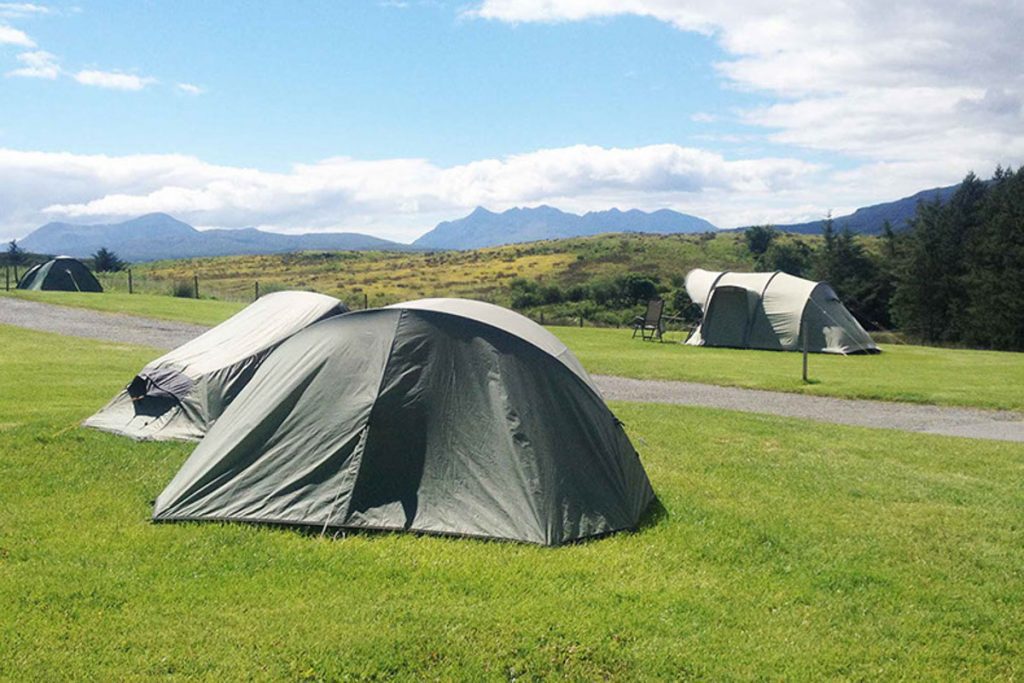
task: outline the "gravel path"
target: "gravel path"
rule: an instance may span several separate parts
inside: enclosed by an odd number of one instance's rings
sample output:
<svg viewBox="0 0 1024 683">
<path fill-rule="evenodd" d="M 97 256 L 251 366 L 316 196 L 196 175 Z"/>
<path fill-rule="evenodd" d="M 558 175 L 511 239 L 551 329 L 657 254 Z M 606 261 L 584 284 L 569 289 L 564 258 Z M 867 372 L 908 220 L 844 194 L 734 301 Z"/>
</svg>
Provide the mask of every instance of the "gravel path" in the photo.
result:
<svg viewBox="0 0 1024 683">
<path fill-rule="evenodd" d="M 974 438 L 1024 442 L 1024 416 L 1016 412 L 932 406 L 904 403 L 845 399 L 726 387 L 686 382 L 635 379 L 596 375 L 594 379 L 606 399 L 709 407 L 806 419 L 822 422 Z M 196 325 L 45 304 L 8 297 L 0 297 L 0 323 L 49 332 L 166 349 L 174 348 L 204 332 L 207 328 Z"/>
<path fill-rule="evenodd" d="M 86 309 L 47 304 L 4 296 L 0 298 L 0 323 L 70 336 L 84 337 L 114 342 L 134 344 L 162 349 L 175 348 L 204 332 L 209 328 L 191 324 L 153 319 L 122 314 L 98 312 Z"/>
<path fill-rule="evenodd" d="M 686 382 L 635 379 L 600 375 L 593 377 L 606 399 L 710 407 L 807 419 L 822 422 L 974 438 L 1024 442 L 1024 416 L 1017 412 L 947 407 L 894 402 L 847 399 L 728 387 Z"/>
</svg>

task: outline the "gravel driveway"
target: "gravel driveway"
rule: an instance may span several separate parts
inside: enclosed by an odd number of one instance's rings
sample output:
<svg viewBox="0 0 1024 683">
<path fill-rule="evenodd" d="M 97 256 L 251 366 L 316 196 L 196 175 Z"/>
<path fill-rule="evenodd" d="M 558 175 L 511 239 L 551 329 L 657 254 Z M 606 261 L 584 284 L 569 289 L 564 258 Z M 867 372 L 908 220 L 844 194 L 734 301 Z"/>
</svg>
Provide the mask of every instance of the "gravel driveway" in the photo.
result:
<svg viewBox="0 0 1024 683">
<path fill-rule="evenodd" d="M 594 379 L 606 399 L 709 407 L 806 419 L 822 422 L 974 438 L 1024 442 L 1024 415 L 1015 412 L 946 407 L 890 402 L 843 399 L 673 381 L 646 380 L 596 375 Z M 120 314 L 113 314 L 41 303 L 8 297 L 0 297 L 0 323 L 60 334 L 142 345 L 160 349 L 171 349 L 199 335 L 207 329 L 201 326 Z"/>
<path fill-rule="evenodd" d="M 807 419 L 821 422 L 974 438 L 1024 442 L 1024 416 L 1017 412 L 945 407 L 882 401 L 844 399 L 674 381 L 644 380 L 607 376 L 594 376 L 594 380 L 606 398 L 612 400 L 647 402 L 710 407 Z"/>
<path fill-rule="evenodd" d="M 0 324 L 12 325 L 42 331 L 114 342 L 135 344 L 161 349 L 173 349 L 204 332 L 209 328 L 192 324 L 159 320 L 122 314 L 97 312 L 92 310 L 47 304 L 4 296 L 0 300 Z"/>
</svg>

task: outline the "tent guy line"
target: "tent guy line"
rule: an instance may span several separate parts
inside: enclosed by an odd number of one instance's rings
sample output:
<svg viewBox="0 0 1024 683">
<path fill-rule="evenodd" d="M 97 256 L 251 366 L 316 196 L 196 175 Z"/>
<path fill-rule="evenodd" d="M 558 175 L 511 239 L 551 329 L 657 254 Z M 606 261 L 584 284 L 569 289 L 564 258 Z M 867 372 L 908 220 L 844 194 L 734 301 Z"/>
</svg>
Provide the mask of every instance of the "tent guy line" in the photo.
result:
<svg viewBox="0 0 1024 683">
<path fill-rule="evenodd" d="M 606 400 L 675 404 L 775 415 L 831 423 L 972 438 L 1024 442 L 1024 417 L 1016 412 L 934 406 L 893 402 L 834 398 L 674 381 L 645 380 L 595 375 L 590 375 Z M 135 316 L 99 312 L 0 296 L 0 323 L 60 334 L 166 349 L 176 348 L 207 331 L 207 327 Z"/>
</svg>

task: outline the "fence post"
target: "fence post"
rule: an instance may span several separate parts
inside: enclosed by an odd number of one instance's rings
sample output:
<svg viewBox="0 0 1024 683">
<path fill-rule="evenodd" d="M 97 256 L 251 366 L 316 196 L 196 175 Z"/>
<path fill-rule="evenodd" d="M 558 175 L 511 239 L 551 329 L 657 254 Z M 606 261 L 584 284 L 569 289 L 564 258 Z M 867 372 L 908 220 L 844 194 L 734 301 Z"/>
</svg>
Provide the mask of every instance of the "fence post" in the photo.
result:
<svg viewBox="0 0 1024 683">
<path fill-rule="evenodd" d="M 260 296 L 259 288 L 259 284 L 258 279 L 256 282 L 255 280 L 254 291 L 254 300 L 258 300 Z"/>
<path fill-rule="evenodd" d="M 9 266 L 5 265 L 5 291 L 10 291 L 10 271 Z"/>
<path fill-rule="evenodd" d="M 544 317 L 544 313 L 542 310 L 540 313 L 540 324 L 543 326 L 545 323 Z"/>
<path fill-rule="evenodd" d="M 802 378 L 804 383 L 808 383 L 808 359 L 807 336 L 806 327 L 801 320 L 802 361 Z"/>
<path fill-rule="evenodd" d="M 198 299 L 200 298 L 199 282 L 197 274 L 194 274 L 194 288 L 195 298 Z"/>
<path fill-rule="evenodd" d="M 128 293 L 133 295 L 133 284 L 132 271 L 129 267 L 128 272 Z"/>
<path fill-rule="evenodd" d="M 364 310 L 368 309 L 368 294 L 364 292 Z"/>
<path fill-rule="evenodd" d="M 581 313 L 579 321 L 579 326 L 581 329 L 584 325 L 584 317 Z"/>
</svg>

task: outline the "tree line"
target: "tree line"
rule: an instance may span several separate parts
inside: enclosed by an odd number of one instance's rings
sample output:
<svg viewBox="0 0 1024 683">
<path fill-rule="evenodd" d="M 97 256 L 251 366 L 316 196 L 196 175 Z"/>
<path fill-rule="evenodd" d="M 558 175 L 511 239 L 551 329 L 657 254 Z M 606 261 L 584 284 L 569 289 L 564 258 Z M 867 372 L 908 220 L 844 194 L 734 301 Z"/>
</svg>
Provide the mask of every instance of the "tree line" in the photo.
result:
<svg viewBox="0 0 1024 683">
<path fill-rule="evenodd" d="M 52 256 L 27 252 L 21 246 L 17 244 L 17 240 L 11 240 L 8 244 L 6 250 L 0 254 L 0 266 L 23 267 L 27 268 L 50 260 Z M 102 247 L 87 259 L 83 259 L 84 263 L 96 272 L 115 272 L 123 270 L 131 265 L 124 261 L 112 250 Z"/>
<path fill-rule="evenodd" d="M 782 241 L 778 232 L 766 225 L 747 229 L 744 238 L 760 270 L 778 270 L 829 282 L 852 313 L 869 329 L 899 329 L 911 340 L 934 344 L 953 344 L 1002 350 L 1024 351 L 1024 168 L 1016 170 L 998 168 L 991 180 L 983 181 L 970 172 L 947 202 L 919 203 L 915 217 L 898 231 L 886 221 L 872 249 L 847 229 L 836 231 L 830 218 L 826 221 L 820 245 L 816 249 L 799 240 Z"/>
</svg>

